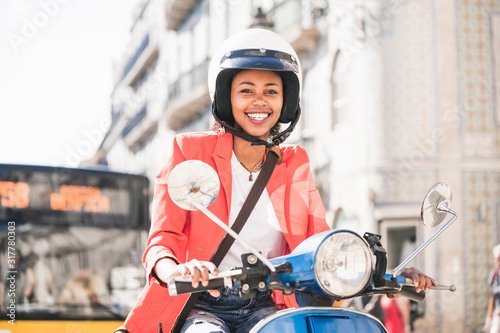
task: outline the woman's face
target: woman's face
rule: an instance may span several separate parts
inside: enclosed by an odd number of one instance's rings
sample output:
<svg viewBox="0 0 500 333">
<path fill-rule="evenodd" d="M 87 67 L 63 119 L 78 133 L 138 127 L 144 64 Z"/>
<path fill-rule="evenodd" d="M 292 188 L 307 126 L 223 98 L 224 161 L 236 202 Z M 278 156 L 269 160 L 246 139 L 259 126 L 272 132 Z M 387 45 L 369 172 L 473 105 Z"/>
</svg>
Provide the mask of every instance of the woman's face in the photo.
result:
<svg viewBox="0 0 500 333">
<path fill-rule="evenodd" d="M 283 88 L 281 76 L 274 72 L 263 70 L 245 70 L 236 74 L 233 79 L 231 87 L 231 97 L 232 113 L 235 120 L 235 126 L 241 128 L 249 135 L 265 140 L 269 137 L 270 130 L 277 122 L 280 116 L 283 103 Z"/>
</svg>

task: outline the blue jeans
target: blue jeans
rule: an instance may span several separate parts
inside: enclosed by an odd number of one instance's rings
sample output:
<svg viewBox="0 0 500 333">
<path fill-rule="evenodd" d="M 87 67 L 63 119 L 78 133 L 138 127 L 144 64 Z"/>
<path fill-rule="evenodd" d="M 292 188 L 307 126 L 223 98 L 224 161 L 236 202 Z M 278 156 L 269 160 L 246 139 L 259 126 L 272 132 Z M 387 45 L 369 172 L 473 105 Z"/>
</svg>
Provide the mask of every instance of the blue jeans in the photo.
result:
<svg viewBox="0 0 500 333">
<path fill-rule="evenodd" d="M 216 298 L 212 296 L 207 292 L 202 293 L 195 304 L 186 321 L 180 333 L 247 333 L 262 319 L 278 311 L 279 310 L 271 297 L 272 291 L 258 292 L 256 297 L 252 299 L 244 299 L 240 298 L 238 291 L 232 288 L 220 288 L 221 295 Z"/>
</svg>

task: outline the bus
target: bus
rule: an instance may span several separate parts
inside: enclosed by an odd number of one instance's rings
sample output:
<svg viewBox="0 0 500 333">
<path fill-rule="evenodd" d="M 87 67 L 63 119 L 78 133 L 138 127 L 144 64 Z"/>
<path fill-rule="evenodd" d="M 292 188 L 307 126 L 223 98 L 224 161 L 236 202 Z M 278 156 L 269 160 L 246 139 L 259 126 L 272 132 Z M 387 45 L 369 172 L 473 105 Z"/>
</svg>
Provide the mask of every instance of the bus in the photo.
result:
<svg viewBox="0 0 500 333">
<path fill-rule="evenodd" d="M 0 164 L 0 333 L 31 332 L 46 333 L 112 332 L 121 325 L 140 294 L 146 282 L 145 272 L 141 262 L 150 222 L 149 213 L 149 180 L 144 176 L 88 169 Z"/>
</svg>

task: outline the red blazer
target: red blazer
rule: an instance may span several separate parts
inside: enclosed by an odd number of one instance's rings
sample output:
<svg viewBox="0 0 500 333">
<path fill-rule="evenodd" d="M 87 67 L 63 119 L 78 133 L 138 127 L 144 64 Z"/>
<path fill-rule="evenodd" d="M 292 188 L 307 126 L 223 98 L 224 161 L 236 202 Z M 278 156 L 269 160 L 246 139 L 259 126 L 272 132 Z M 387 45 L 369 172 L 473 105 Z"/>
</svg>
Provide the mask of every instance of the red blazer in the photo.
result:
<svg viewBox="0 0 500 333">
<path fill-rule="evenodd" d="M 215 132 L 180 134 L 174 140 L 173 149 L 164 166 L 156 178 L 152 212 L 152 224 L 143 260 L 149 280 L 136 304 L 125 321 L 125 326 L 131 333 L 156 332 L 161 320 L 164 332 L 168 332 L 185 303 L 189 295 L 170 297 L 167 289 L 157 284 L 152 271 L 157 261 L 162 258 L 170 257 L 181 263 L 194 259 L 210 261 L 226 233 L 200 211 L 191 212 L 178 208 L 169 197 L 166 183 L 171 170 L 182 161 L 196 159 L 208 163 L 216 170 L 221 182 L 221 189 L 217 198 L 209 209 L 223 221 L 228 222 L 231 203 L 232 177 L 231 170 L 231 161 L 233 145 L 233 135 L 220 131 Z M 282 153 L 282 163 L 276 166 L 266 187 L 282 230 L 290 251 L 309 236 L 329 229 L 325 219 L 325 212 L 319 193 L 314 184 L 307 154 L 301 146 L 286 146 L 280 148 Z"/>
</svg>

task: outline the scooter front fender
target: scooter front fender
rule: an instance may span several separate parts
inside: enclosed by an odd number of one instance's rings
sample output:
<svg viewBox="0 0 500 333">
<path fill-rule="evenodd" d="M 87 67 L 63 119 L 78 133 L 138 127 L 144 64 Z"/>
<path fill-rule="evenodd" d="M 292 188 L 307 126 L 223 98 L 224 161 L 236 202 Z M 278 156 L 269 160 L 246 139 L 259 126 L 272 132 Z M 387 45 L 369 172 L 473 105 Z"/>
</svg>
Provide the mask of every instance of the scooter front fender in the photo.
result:
<svg viewBox="0 0 500 333">
<path fill-rule="evenodd" d="M 387 333 L 387 331 L 381 322 L 374 316 L 354 310 L 342 308 L 307 307 L 301 308 L 291 308 L 280 311 L 260 321 L 249 333 L 273 333 L 278 332 L 295 333 L 322 333 L 326 332 L 347 333 L 357 332 L 382 333 Z"/>
</svg>

